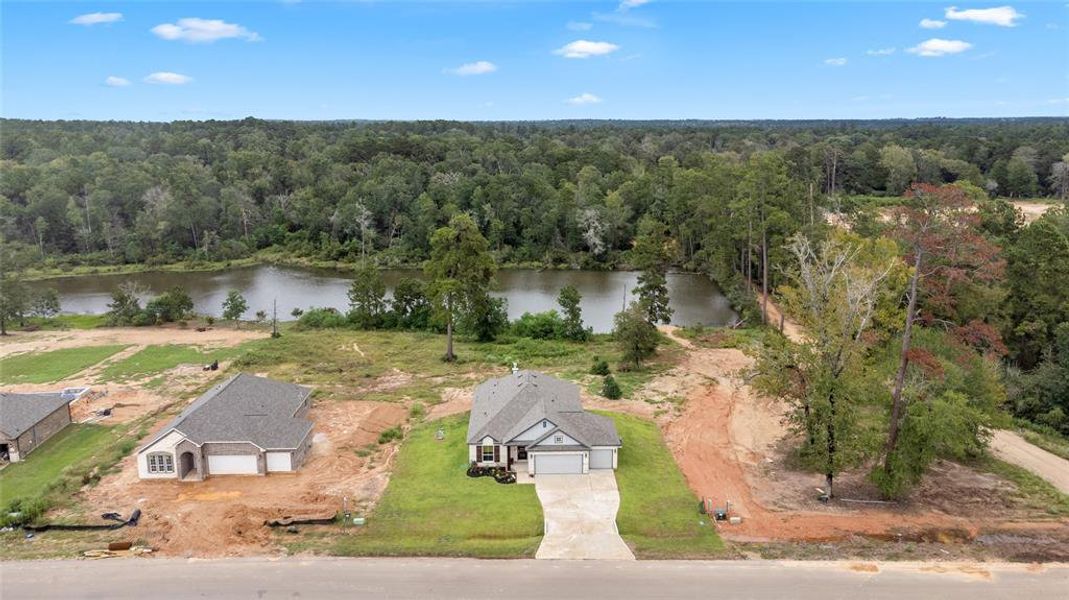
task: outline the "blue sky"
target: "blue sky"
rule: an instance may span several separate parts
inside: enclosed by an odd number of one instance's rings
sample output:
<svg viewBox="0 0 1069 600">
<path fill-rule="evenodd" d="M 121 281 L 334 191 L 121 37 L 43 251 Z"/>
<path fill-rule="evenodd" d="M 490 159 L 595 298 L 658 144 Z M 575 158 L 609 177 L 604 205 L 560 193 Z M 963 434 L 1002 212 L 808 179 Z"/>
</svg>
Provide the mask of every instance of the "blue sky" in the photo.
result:
<svg viewBox="0 0 1069 600">
<path fill-rule="evenodd" d="M 860 118 L 1067 115 L 1069 111 L 1069 5 L 1065 2 L 965 3 L 961 0 L 942 2 L 727 2 L 618 0 L 611 2 L 386 2 L 9 2 L 1 4 L 2 116 L 19 118 L 143 120 L 265 118 L 486 119 L 610 118 L 639 119 Z"/>
</svg>

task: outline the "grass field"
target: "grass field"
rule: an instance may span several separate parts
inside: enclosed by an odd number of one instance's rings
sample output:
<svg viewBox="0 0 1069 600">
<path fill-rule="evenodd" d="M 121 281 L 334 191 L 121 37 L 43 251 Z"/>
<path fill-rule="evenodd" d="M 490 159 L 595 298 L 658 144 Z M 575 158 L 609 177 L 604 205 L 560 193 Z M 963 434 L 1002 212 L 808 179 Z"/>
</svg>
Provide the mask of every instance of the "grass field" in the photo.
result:
<svg viewBox="0 0 1069 600">
<path fill-rule="evenodd" d="M 723 556 L 724 545 L 709 519 L 697 513 L 698 500 L 688 488 L 679 469 L 664 443 L 656 424 L 637 417 L 613 413 L 601 413 L 613 418 L 624 445 L 619 454 L 619 463 L 616 475 L 622 501 L 616 522 L 621 535 L 632 548 L 637 558 L 651 559 L 706 558 Z"/>
<path fill-rule="evenodd" d="M 467 413 L 418 426 L 409 433 L 396 458 L 395 468 L 386 491 L 363 529 L 353 528 L 346 534 L 335 537 L 326 549 L 332 554 L 351 556 L 466 556 L 488 558 L 533 556 L 542 538 L 543 516 L 534 486 L 498 484 L 490 477 L 472 478 L 466 476 L 468 451 L 465 438 Z M 445 440 L 437 441 L 434 434 L 440 426 L 445 432 Z"/>
<path fill-rule="evenodd" d="M 59 479 L 63 471 L 74 465 L 94 460 L 115 442 L 116 437 L 113 430 L 109 427 L 99 425 L 73 424 L 51 438 L 27 456 L 25 461 L 12 464 L 0 471 L 0 508 L 7 506 L 15 498 L 37 498 L 46 492 L 51 485 Z"/>
<path fill-rule="evenodd" d="M 109 357 L 125 348 L 125 345 L 104 345 L 63 349 L 40 353 L 31 353 L 16 355 L 0 360 L 0 383 L 7 384 L 32 383 L 47 383 L 67 378 Z"/>
<path fill-rule="evenodd" d="M 108 365 L 100 374 L 101 381 L 120 381 L 151 376 L 173 368 L 182 364 L 206 364 L 214 360 L 223 360 L 231 358 L 241 352 L 238 347 L 206 350 L 190 345 L 158 345 L 146 347 L 125 359 Z"/>
<path fill-rule="evenodd" d="M 458 340 L 456 344 L 457 361 L 449 364 L 441 360 L 445 342 L 445 336 L 425 332 L 359 331 L 344 329 L 303 330 L 288 327 L 280 339 L 266 338 L 245 343 L 235 364 L 239 369 L 265 371 L 276 378 L 302 381 L 310 385 L 322 385 L 326 394 L 340 393 L 366 385 L 372 378 L 399 371 L 415 376 L 415 380 L 404 387 L 385 393 L 361 396 L 371 400 L 393 401 L 403 395 L 430 404 L 439 402 L 441 388 L 456 384 L 471 385 L 470 373 L 478 372 L 482 378 L 493 376 L 493 368 L 504 369 L 516 362 L 521 368 L 544 370 L 567 378 L 583 380 L 592 363 L 593 356 L 602 356 L 615 368 L 620 355 L 609 335 L 598 335 L 586 343 L 503 337 L 496 342 L 480 343 Z M 666 344 L 657 358 L 642 370 L 629 372 L 618 378 L 626 394 L 672 364 L 678 356 L 678 345 Z"/>
</svg>

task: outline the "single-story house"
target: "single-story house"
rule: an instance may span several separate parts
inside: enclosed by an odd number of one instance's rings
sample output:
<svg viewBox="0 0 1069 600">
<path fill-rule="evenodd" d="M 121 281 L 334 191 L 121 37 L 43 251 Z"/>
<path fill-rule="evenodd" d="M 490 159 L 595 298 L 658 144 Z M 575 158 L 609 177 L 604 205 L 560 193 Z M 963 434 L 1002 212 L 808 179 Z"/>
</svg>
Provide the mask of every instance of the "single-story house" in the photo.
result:
<svg viewBox="0 0 1069 600">
<path fill-rule="evenodd" d="M 71 421 L 70 402 L 77 398 L 77 394 L 65 392 L 43 393 L 20 393 L 0 392 L 0 457 L 12 462 L 19 462 L 46 440 L 65 428 Z"/>
<path fill-rule="evenodd" d="M 514 370 L 512 374 L 484 382 L 476 388 L 468 428 L 469 461 L 480 466 L 503 467 L 532 475 L 552 473 L 587 473 L 592 469 L 616 469 L 622 442 L 611 419 L 584 411 L 581 405 L 579 386 L 539 372 Z"/>
<path fill-rule="evenodd" d="M 267 473 L 296 471 L 303 462 L 311 445 L 313 424 L 306 416 L 310 407 L 311 388 L 242 373 L 234 376 L 211 389 L 195 401 L 139 449 L 137 455 L 138 472 L 141 479 L 161 479 L 200 480 L 212 475 L 236 474 L 245 475 L 263 475 Z"/>
</svg>

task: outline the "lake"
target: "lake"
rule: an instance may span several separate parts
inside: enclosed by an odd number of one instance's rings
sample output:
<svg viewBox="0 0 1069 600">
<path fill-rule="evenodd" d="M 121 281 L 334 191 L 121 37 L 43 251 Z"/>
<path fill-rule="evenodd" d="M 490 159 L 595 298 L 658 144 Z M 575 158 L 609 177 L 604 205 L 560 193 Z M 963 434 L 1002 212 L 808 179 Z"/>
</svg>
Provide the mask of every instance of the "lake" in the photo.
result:
<svg viewBox="0 0 1069 600">
<path fill-rule="evenodd" d="M 248 301 L 249 311 L 244 318 L 251 318 L 258 309 L 271 313 L 272 301 L 277 300 L 278 319 L 287 321 L 293 308 L 331 307 L 344 311 L 348 308 L 347 292 L 350 280 L 346 271 L 275 265 L 260 265 L 212 272 L 154 272 L 118 275 L 83 276 L 52 279 L 31 283 L 35 286 L 55 287 L 59 292 L 63 312 L 99 314 L 106 312 L 112 291 L 123 281 L 135 281 L 148 288 L 154 296 L 176 285 L 184 287 L 194 300 L 196 312 L 220 317 L 222 302 L 230 290 L 238 290 Z M 582 295 L 583 321 L 597 332 L 611 332 L 613 315 L 626 303 L 634 299 L 631 291 L 636 285 L 638 272 L 504 270 L 498 272 L 494 295 L 507 298 L 509 319 L 516 319 L 525 312 L 539 312 L 557 308 L 556 299 L 561 288 L 567 284 L 576 287 Z M 730 323 L 735 317 L 729 303 L 715 283 L 703 275 L 687 273 L 671 273 L 667 277 L 671 305 L 674 310 L 673 325 L 722 325 Z M 389 291 L 401 278 L 422 275 L 419 271 L 385 270 L 383 274 Z"/>
</svg>

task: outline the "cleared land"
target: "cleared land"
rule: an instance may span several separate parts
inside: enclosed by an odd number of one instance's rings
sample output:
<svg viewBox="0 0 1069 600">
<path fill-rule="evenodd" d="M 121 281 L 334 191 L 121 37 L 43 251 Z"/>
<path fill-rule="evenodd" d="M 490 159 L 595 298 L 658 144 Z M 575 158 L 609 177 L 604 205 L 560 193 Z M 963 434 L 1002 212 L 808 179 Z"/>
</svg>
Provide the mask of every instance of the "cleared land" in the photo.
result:
<svg viewBox="0 0 1069 600">
<path fill-rule="evenodd" d="M 316 387 L 311 418 L 317 423 L 312 455 L 299 474 L 248 478 L 213 478 L 198 484 L 138 481 L 132 455 L 109 468 L 121 455 L 107 454 L 60 474 L 46 495 L 56 503 L 46 520 L 97 521 L 101 512 L 145 511 L 139 530 L 79 535 L 48 532 L 29 542 L 16 533 L 0 533 L 1 558 L 22 558 L 77 554 L 110 539 L 133 535 L 171 556 L 253 555 L 301 550 L 356 554 L 431 554 L 493 556 L 530 556 L 539 536 L 518 526 L 503 537 L 478 536 L 479 529 L 434 517 L 448 507 L 417 504 L 419 497 L 443 493 L 433 478 L 451 476 L 450 465 L 439 464 L 432 474 L 412 475 L 431 463 L 395 468 L 399 442 L 377 443 L 381 432 L 401 425 L 409 444 L 417 444 L 424 421 L 454 415 L 460 429 L 476 383 L 505 372 L 512 362 L 574 379 L 583 386 L 585 407 L 612 411 L 626 440 L 618 476 L 622 499 L 618 528 L 639 557 L 690 557 L 757 553 L 767 556 L 853 556 L 903 558 L 1009 557 L 1019 560 L 1069 558 L 1068 498 L 1037 478 L 997 460 L 971 466 L 941 463 L 908 500 L 893 506 L 818 504 L 812 489 L 821 484 L 819 475 L 794 470 L 786 459 L 781 405 L 751 393 L 741 375 L 753 362 L 739 348 L 765 334 L 748 330 L 708 330 L 699 341 L 673 336 L 649 369 L 626 374 L 634 391 L 616 402 L 592 394 L 601 378 L 585 374 L 595 354 L 615 365 L 620 358 L 610 340 L 602 335 L 585 344 L 507 338 L 490 344 L 459 343 L 459 363 L 440 362 L 443 337 L 420 333 L 285 330 L 281 339 L 269 339 L 264 331 L 219 329 L 203 332 L 175 328 L 46 332 L 15 336 L 13 345 L 93 346 L 123 338 L 144 346 L 192 346 L 216 349 L 241 345 L 232 361 L 221 362 L 222 372 L 202 372 L 198 364 L 167 367 L 177 350 L 160 351 L 172 357 L 119 383 L 108 383 L 106 397 L 74 404 L 77 413 L 111 405 L 117 439 L 133 446 L 218 379 L 239 369 Z M 367 529 L 303 526 L 298 534 L 267 530 L 262 522 L 270 517 L 335 515 L 347 500 L 352 513 L 371 517 Z M 723 525 L 718 533 L 731 542 L 724 551 L 714 529 L 700 524 L 697 496 L 730 501 L 744 520 L 740 526 Z M 142 350 L 130 348 L 48 387 L 92 383 L 111 365 L 120 365 Z M 843 477 L 841 489 L 851 497 L 868 498 L 863 475 L 857 475 L 852 488 L 849 474 Z M 406 496 L 390 499 L 382 496 L 392 478 Z M 469 499 L 460 503 L 467 515 L 482 515 L 482 507 Z M 483 479 L 493 493 L 510 488 Z M 458 470 L 467 459 L 462 453 L 455 460 Z M 460 484 L 473 483 L 460 472 Z M 432 460 L 449 460 L 437 451 Z"/>
</svg>

